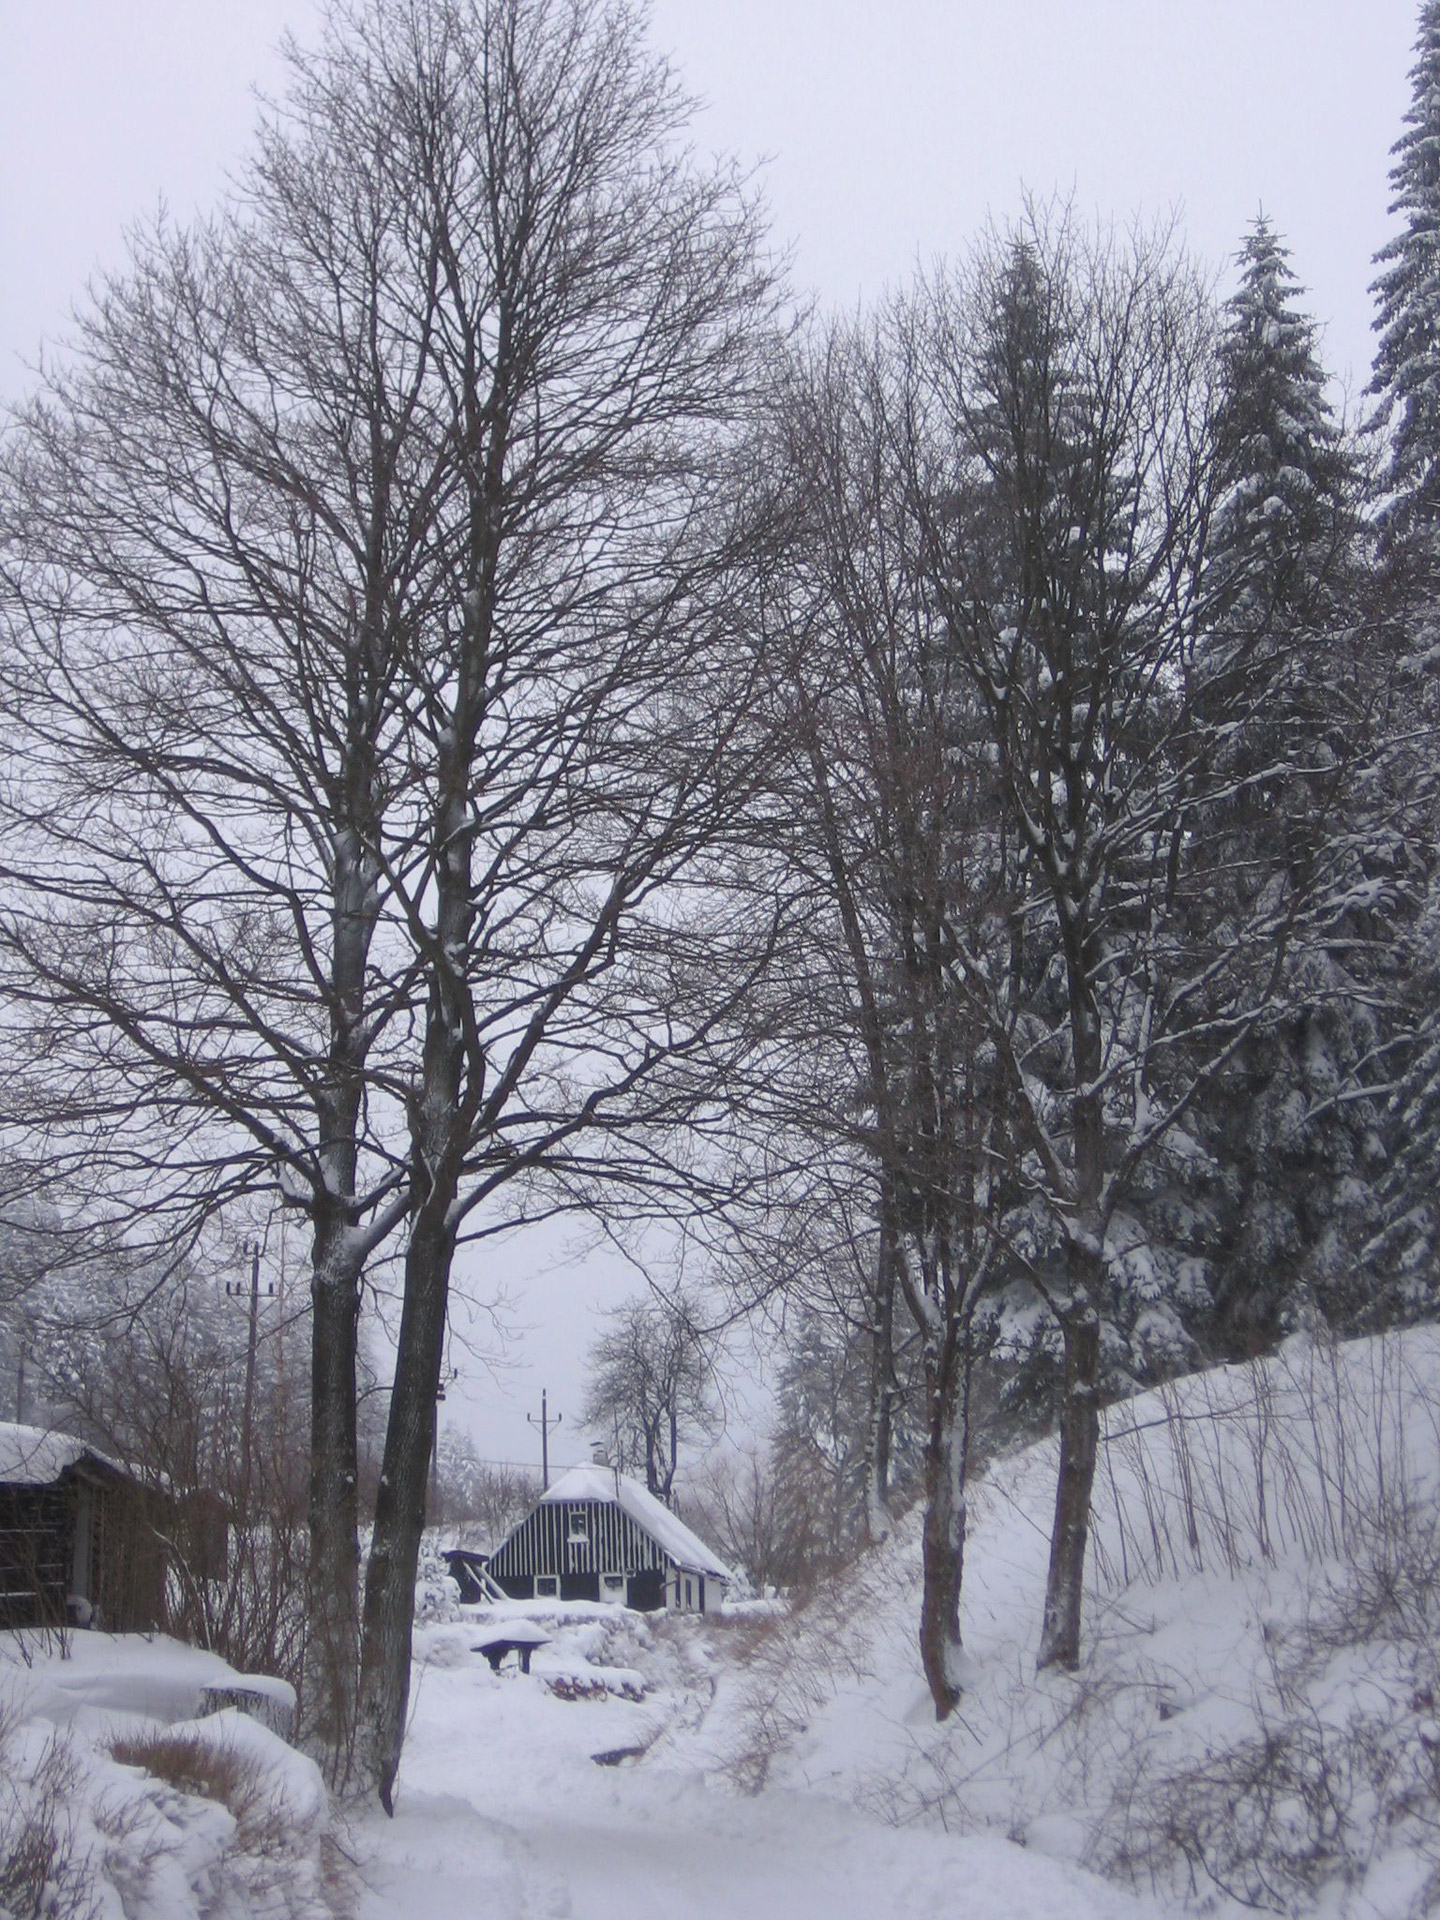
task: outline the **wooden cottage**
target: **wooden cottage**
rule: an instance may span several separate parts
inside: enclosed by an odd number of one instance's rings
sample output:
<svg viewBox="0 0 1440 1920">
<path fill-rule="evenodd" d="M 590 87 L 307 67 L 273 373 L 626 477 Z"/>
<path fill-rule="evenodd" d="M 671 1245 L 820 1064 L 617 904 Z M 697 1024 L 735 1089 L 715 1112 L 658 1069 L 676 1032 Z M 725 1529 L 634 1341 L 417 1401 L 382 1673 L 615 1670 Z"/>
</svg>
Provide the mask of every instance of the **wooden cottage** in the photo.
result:
<svg viewBox="0 0 1440 1920">
<path fill-rule="evenodd" d="M 159 1525 L 158 1496 L 117 1463 L 71 1436 L 13 1423 L 0 1423 L 0 1627 L 94 1625 L 117 1631 L 149 1631 L 162 1623 L 166 1559 Z"/>
<path fill-rule="evenodd" d="M 734 1575 L 703 1542 L 639 1482 L 599 1463 L 569 1469 L 545 1491 L 536 1507 L 489 1558 L 486 1573 L 512 1599 L 557 1598 L 608 1601 L 640 1609 L 707 1613 L 717 1607 Z"/>
</svg>

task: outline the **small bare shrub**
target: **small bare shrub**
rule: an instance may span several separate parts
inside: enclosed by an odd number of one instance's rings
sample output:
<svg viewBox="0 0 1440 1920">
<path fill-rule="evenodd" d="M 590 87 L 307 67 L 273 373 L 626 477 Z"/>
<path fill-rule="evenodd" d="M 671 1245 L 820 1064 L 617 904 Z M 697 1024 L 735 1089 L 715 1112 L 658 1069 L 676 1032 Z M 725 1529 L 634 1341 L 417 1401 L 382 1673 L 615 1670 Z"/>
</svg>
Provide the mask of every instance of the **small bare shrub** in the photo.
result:
<svg viewBox="0 0 1440 1920">
<path fill-rule="evenodd" d="M 758 1793 L 766 1785 L 773 1763 L 805 1733 L 815 1715 L 847 1681 L 870 1672 L 870 1622 L 882 1616 L 899 1593 L 909 1597 L 915 1568 L 907 1556 L 892 1549 L 863 1552 L 847 1579 L 818 1583 L 808 1595 L 792 1595 L 789 1612 L 757 1634 L 746 1663 L 746 1681 L 740 1714 L 741 1738 L 725 1769 L 741 1792 Z"/>
<path fill-rule="evenodd" d="M 1220 1369 L 1161 1389 L 1146 1404 L 1160 1409 L 1138 1420 L 1125 1402 L 1107 1412 L 1096 1492 L 1096 1571 L 1101 1585 L 1114 1591 L 1133 1583 L 1219 1570 L 1231 1573 L 1291 1557 L 1305 1561 L 1356 1560 L 1372 1549 L 1378 1530 L 1405 1536 L 1407 1557 L 1413 1550 L 1411 1508 L 1434 1506 L 1434 1487 L 1415 1485 L 1410 1459 L 1421 1436 L 1435 1453 L 1440 1414 L 1398 1340 L 1381 1338 L 1349 1345 L 1309 1336 L 1292 1342 L 1264 1364 Z"/>
<path fill-rule="evenodd" d="M 546 1680 L 546 1690 L 554 1697 L 567 1702 L 602 1700 L 617 1697 L 636 1703 L 643 1701 L 645 1694 L 644 1686 L 630 1678 L 610 1677 L 597 1673 L 594 1677 L 555 1675 Z"/>
<path fill-rule="evenodd" d="M 252 1756 L 245 1756 L 227 1743 L 205 1741 L 195 1736 L 163 1730 L 113 1741 L 109 1751 L 120 1764 L 137 1767 L 181 1793 L 207 1798 L 223 1805 L 239 1820 L 241 1808 L 249 1804 L 261 1789 L 264 1771 Z"/>
<path fill-rule="evenodd" d="M 0 1912 L 15 1920 L 91 1920 L 99 1911 L 86 1857 L 77 1846 L 72 1813 L 78 1780 L 77 1762 L 64 1736 L 58 1731 L 50 1735 L 39 1763 L 28 1771 L 15 1765 L 11 1745 L 17 1726 L 9 1715 L 0 1719 Z"/>
</svg>

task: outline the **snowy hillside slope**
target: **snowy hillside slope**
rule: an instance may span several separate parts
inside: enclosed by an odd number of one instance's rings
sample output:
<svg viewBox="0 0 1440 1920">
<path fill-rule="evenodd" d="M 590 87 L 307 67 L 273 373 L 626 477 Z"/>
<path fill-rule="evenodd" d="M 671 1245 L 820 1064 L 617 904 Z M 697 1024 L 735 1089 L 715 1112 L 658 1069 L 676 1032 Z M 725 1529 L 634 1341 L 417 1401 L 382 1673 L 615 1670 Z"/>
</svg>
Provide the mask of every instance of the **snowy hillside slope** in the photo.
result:
<svg viewBox="0 0 1440 1920">
<path fill-rule="evenodd" d="M 966 1567 L 967 1690 L 956 1716 L 937 1728 L 915 1650 L 920 1542 L 912 1519 L 839 1590 L 819 1597 L 776 1631 L 722 1689 L 702 1731 L 673 1740 L 669 1759 L 720 1768 L 744 1788 L 832 1796 L 892 1822 L 1008 1836 L 1036 1853 L 1088 1867 L 1177 1909 L 1400 1917 L 1440 1907 L 1440 1330 L 1426 1328 L 1337 1346 L 1298 1337 L 1267 1362 L 1202 1374 L 1110 1409 L 1101 1457 L 1083 1666 L 1075 1675 L 1034 1674 L 1056 1458 L 1048 1442 L 1001 1463 L 973 1494 Z"/>
</svg>

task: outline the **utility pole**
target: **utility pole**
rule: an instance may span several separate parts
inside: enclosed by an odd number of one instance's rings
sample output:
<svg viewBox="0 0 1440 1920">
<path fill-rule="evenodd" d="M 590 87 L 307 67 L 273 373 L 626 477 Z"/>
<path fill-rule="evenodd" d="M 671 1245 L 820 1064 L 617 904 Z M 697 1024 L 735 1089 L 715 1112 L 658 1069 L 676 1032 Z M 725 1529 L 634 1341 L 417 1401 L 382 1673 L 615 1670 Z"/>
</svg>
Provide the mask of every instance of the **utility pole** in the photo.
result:
<svg viewBox="0 0 1440 1920">
<path fill-rule="evenodd" d="M 552 1419 L 548 1417 L 548 1394 L 542 1389 L 542 1403 L 541 1414 L 538 1420 L 532 1414 L 527 1414 L 527 1421 L 540 1429 L 542 1441 L 542 1492 L 548 1491 L 549 1480 L 548 1457 L 548 1440 L 550 1428 L 560 1425 L 564 1416 L 558 1414 Z"/>
<path fill-rule="evenodd" d="M 446 1399 L 447 1379 L 443 1375 L 436 1387 L 430 1475 L 430 1490 L 426 1519 L 431 1526 L 440 1524 L 439 1495 L 439 1408 Z M 447 1377 L 452 1380 L 458 1377 L 458 1372 L 453 1372 Z"/>
<path fill-rule="evenodd" d="M 242 1498 L 247 1520 L 249 1515 L 252 1469 L 253 1430 L 258 1338 L 260 1289 L 260 1244 L 254 1240 L 251 1244 L 251 1269 L 248 1288 L 244 1282 L 226 1282 L 226 1293 L 234 1298 L 248 1295 L 248 1331 L 242 1425 Z M 275 1289 L 272 1281 L 267 1292 L 273 1296 Z"/>
</svg>

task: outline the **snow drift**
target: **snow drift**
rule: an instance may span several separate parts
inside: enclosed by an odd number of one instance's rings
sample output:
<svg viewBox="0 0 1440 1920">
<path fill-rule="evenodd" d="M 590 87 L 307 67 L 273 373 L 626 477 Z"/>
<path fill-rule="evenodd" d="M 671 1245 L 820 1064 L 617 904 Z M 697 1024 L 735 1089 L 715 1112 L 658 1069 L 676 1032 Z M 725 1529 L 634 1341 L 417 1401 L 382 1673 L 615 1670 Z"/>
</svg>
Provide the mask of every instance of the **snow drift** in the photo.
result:
<svg viewBox="0 0 1440 1920">
<path fill-rule="evenodd" d="M 974 1490 L 966 1575 L 967 1688 L 957 1715 L 935 1725 L 915 1650 L 920 1542 L 914 1517 L 862 1563 L 850 1585 L 819 1597 L 769 1638 L 709 1719 L 710 1759 L 744 1787 L 822 1792 L 903 1823 L 1006 1835 L 1045 1855 L 1087 1866 L 1173 1905 L 1199 1903 L 1207 1910 L 1400 1916 L 1434 1909 L 1440 1875 L 1440 1329 L 1426 1328 L 1338 1345 L 1299 1336 L 1268 1361 L 1196 1375 L 1108 1410 L 1092 1532 L 1085 1660 L 1074 1675 L 1033 1672 L 1056 1466 L 1053 1441 L 1004 1461 Z"/>
</svg>

